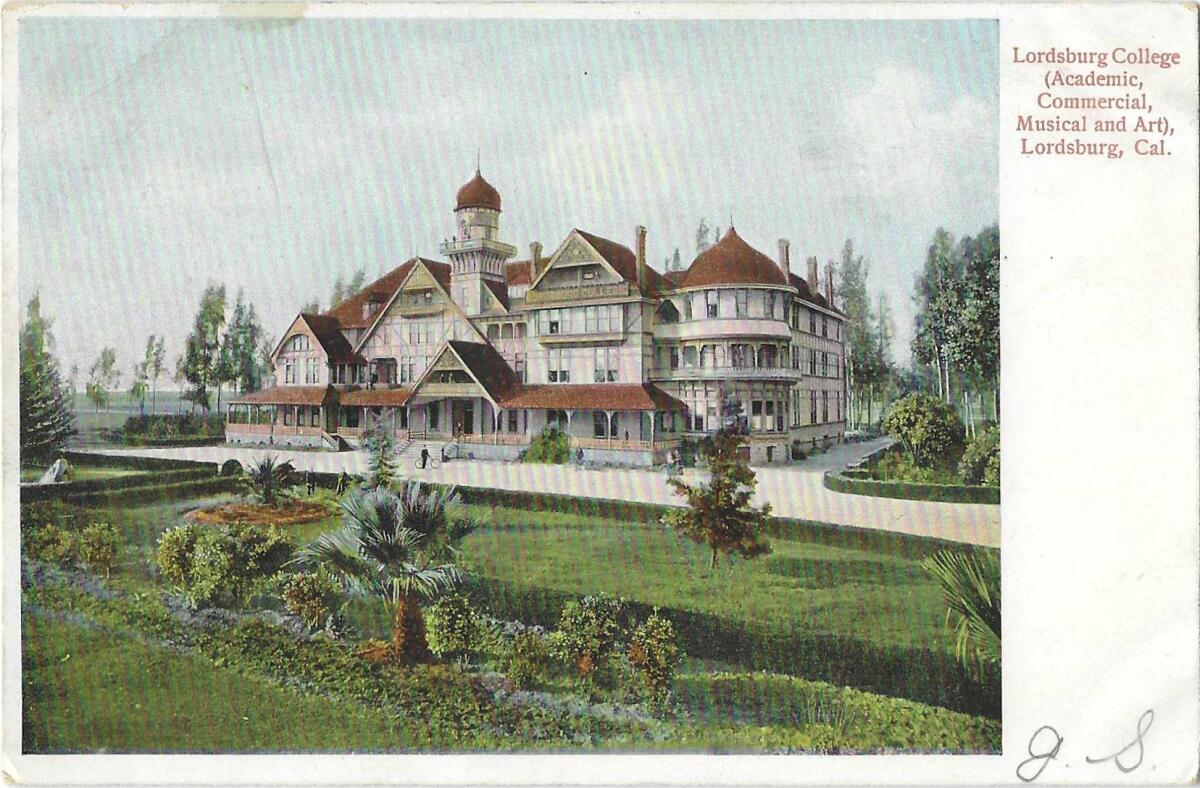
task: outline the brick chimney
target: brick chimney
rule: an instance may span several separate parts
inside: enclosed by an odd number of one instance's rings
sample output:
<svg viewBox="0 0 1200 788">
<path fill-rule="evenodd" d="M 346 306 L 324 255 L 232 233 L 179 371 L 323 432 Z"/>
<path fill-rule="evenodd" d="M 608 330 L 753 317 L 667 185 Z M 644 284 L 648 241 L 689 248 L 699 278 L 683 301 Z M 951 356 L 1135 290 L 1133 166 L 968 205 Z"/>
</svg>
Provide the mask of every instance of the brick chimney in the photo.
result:
<svg viewBox="0 0 1200 788">
<path fill-rule="evenodd" d="M 807 258 L 807 284 L 814 295 L 819 294 L 820 290 L 818 272 L 818 261 L 815 256 Z"/>
<path fill-rule="evenodd" d="M 826 280 L 825 283 L 825 294 L 828 305 L 832 308 L 834 305 L 834 294 L 833 267 L 832 263 L 827 263 L 825 271 Z"/>
<path fill-rule="evenodd" d="M 778 262 L 786 283 L 790 284 L 790 242 L 786 239 L 779 239 L 778 243 L 779 253 Z"/>
<path fill-rule="evenodd" d="M 542 243 L 535 241 L 530 244 L 530 253 L 531 281 L 536 278 L 539 274 L 543 263 L 542 258 Z"/>
<path fill-rule="evenodd" d="M 638 225 L 635 230 L 636 240 L 636 273 L 637 285 L 640 293 L 645 293 L 648 282 L 648 275 L 646 269 L 646 236 L 647 232 L 644 226 Z"/>
</svg>

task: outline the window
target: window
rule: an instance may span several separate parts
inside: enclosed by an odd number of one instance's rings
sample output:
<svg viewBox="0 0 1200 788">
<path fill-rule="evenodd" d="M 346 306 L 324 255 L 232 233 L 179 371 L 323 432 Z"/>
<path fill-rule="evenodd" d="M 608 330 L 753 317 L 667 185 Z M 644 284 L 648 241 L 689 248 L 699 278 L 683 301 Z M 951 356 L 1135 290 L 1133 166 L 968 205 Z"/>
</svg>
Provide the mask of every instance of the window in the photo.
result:
<svg viewBox="0 0 1200 788">
<path fill-rule="evenodd" d="M 316 358 L 309 358 L 305 360 L 305 383 L 311 385 L 319 382 L 317 360 Z"/>
<path fill-rule="evenodd" d="M 439 402 L 427 407 L 428 420 L 428 429 L 434 431 L 438 430 L 439 426 L 440 412 L 440 402 Z"/>
<path fill-rule="evenodd" d="M 822 398 L 823 402 L 822 407 L 822 422 L 829 422 L 829 391 L 822 391 Z"/>
<path fill-rule="evenodd" d="M 775 402 L 769 400 L 764 403 L 764 415 L 763 426 L 765 430 L 770 431 L 777 429 L 775 421 Z"/>
<path fill-rule="evenodd" d="M 822 352 L 821 357 L 821 367 L 823 376 L 829 376 L 829 361 L 827 352 Z"/>
<path fill-rule="evenodd" d="M 828 319 L 826 315 L 822 315 L 822 337 L 828 337 Z"/>
<path fill-rule="evenodd" d="M 743 368 L 751 366 L 749 355 L 750 353 L 750 346 L 741 344 L 734 344 L 730 346 L 730 365 L 736 368 Z"/>
<path fill-rule="evenodd" d="M 547 426 L 556 428 L 565 432 L 568 426 L 568 418 L 566 412 L 561 410 L 549 410 L 547 413 Z"/>
<path fill-rule="evenodd" d="M 296 384 L 296 373 L 295 364 L 289 360 L 284 366 L 284 384 Z"/>
<path fill-rule="evenodd" d="M 713 349 L 715 347 L 711 345 L 704 345 L 701 349 L 699 358 L 700 366 L 704 368 L 714 367 Z"/>
<path fill-rule="evenodd" d="M 289 340 L 288 349 L 292 351 L 306 351 L 311 349 L 310 340 L 307 335 L 296 335 Z"/>
<path fill-rule="evenodd" d="M 548 333 L 553 335 L 560 333 L 561 324 L 560 317 L 560 310 L 550 310 L 549 314 Z"/>
<path fill-rule="evenodd" d="M 310 427 L 320 427 L 320 408 L 315 406 L 310 408 Z"/>
<path fill-rule="evenodd" d="M 775 318 L 775 291 L 763 291 L 763 316 L 767 318 Z"/>
<path fill-rule="evenodd" d="M 548 371 L 548 382 L 553 383 L 565 383 L 569 382 L 569 358 L 560 347 L 549 351 L 547 355 Z"/>
<path fill-rule="evenodd" d="M 582 279 L 586 281 L 587 280 L 594 280 L 596 277 L 596 270 L 586 270 L 582 272 Z"/>
<path fill-rule="evenodd" d="M 696 346 L 685 346 L 683 349 L 683 366 L 689 368 L 693 368 L 697 366 L 698 356 L 698 352 Z"/>
<path fill-rule="evenodd" d="M 705 290 L 706 308 L 706 316 L 709 318 L 719 318 L 719 295 L 717 291 L 713 290 Z"/>
<path fill-rule="evenodd" d="M 499 324 L 489 324 L 487 327 L 487 337 L 490 341 L 494 341 L 500 339 L 500 328 Z"/>
<path fill-rule="evenodd" d="M 814 349 L 810 349 L 809 370 L 809 374 L 815 376 L 817 373 L 817 351 Z"/>
<path fill-rule="evenodd" d="M 526 377 L 526 360 L 525 355 L 520 353 L 516 355 L 514 362 L 514 368 L 515 374 L 518 380 L 523 383 L 527 382 Z"/>
<path fill-rule="evenodd" d="M 610 348 L 599 347 L 594 349 L 594 383 L 614 382 L 618 381 L 618 371 L 619 361 L 617 348 Z"/>
<path fill-rule="evenodd" d="M 776 412 L 775 427 L 776 431 L 783 432 L 785 429 L 785 401 L 777 401 L 776 406 Z"/>
<path fill-rule="evenodd" d="M 689 321 L 693 320 L 692 293 L 684 294 L 683 302 L 684 308 L 684 320 Z"/>
<path fill-rule="evenodd" d="M 702 409 L 699 403 L 694 403 L 690 410 L 692 421 L 692 429 L 695 431 L 700 432 L 704 431 L 704 417 Z"/>
<path fill-rule="evenodd" d="M 594 437 L 599 438 L 607 437 L 608 433 L 608 415 L 603 411 L 594 411 L 593 418 L 593 431 Z"/>
<path fill-rule="evenodd" d="M 507 431 L 512 434 L 518 433 L 518 414 L 516 410 L 509 410 L 507 413 Z"/>
<path fill-rule="evenodd" d="M 284 407 L 284 425 L 288 426 L 292 425 L 293 421 L 293 409 L 289 407 Z"/>
<path fill-rule="evenodd" d="M 809 333 L 816 334 L 816 313 L 811 310 L 808 311 L 809 319 Z"/>
<path fill-rule="evenodd" d="M 737 289 L 735 292 L 735 317 L 746 317 L 748 310 L 748 290 L 744 289 Z"/>
<path fill-rule="evenodd" d="M 593 306 L 585 307 L 585 331 L 590 334 L 597 333 L 597 307 Z"/>
<path fill-rule="evenodd" d="M 759 432 L 762 428 L 762 416 L 763 404 L 761 400 L 753 400 L 751 403 L 751 429 Z"/>
<path fill-rule="evenodd" d="M 680 364 L 680 352 L 678 346 L 673 346 L 669 348 L 670 360 L 670 369 L 674 370 L 679 368 Z"/>
<path fill-rule="evenodd" d="M 813 389 L 810 393 L 810 424 L 817 424 L 817 391 Z"/>
<path fill-rule="evenodd" d="M 514 327 L 512 323 L 504 323 L 501 327 L 501 339 L 511 339 L 514 335 Z"/>
</svg>

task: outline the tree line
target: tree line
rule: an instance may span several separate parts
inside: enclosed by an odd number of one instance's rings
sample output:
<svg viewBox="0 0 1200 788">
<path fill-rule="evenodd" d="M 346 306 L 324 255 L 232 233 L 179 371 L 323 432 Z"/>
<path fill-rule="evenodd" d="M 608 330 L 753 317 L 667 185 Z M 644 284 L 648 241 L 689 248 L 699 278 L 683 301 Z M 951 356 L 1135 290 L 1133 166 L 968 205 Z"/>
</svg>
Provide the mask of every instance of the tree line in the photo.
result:
<svg viewBox="0 0 1200 788">
<path fill-rule="evenodd" d="M 916 309 L 912 350 L 918 387 L 931 391 L 960 410 L 968 431 L 973 435 L 976 422 L 987 420 L 999 421 L 1000 407 L 999 273 L 1000 245 L 998 225 L 990 225 L 975 235 L 957 240 L 941 227 L 937 230 L 927 252 L 924 266 L 915 283 L 914 298 Z"/>
</svg>

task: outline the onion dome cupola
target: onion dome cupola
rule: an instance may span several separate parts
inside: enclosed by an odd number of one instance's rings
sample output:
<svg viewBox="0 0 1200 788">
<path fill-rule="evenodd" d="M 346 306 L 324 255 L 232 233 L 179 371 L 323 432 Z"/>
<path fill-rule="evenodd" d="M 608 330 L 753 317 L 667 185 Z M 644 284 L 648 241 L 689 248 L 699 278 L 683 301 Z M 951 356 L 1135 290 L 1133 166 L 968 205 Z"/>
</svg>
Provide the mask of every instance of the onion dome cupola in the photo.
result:
<svg viewBox="0 0 1200 788">
<path fill-rule="evenodd" d="M 497 286 L 504 284 L 503 262 L 515 254 L 516 248 L 499 240 L 499 220 L 501 209 L 501 199 L 498 191 L 484 179 L 477 166 L 474 177 L 457 190 L 456 198 L 454 234 L 442 243 L 440 250 L 449 258 L 452 275 L 452 297 L 470 316 L 480 314 L 490 300 L 487 294 L 487 283 Z"/>
<path fill-rule="evenodd" d="M 473 178 L 461 187 L 459 189 L 456 196 L 456 211 L 475 208 L 482 208 L 501 212 L 501 199 L 497 190 L 483 178 L 478 168 Z"/>
</svg>

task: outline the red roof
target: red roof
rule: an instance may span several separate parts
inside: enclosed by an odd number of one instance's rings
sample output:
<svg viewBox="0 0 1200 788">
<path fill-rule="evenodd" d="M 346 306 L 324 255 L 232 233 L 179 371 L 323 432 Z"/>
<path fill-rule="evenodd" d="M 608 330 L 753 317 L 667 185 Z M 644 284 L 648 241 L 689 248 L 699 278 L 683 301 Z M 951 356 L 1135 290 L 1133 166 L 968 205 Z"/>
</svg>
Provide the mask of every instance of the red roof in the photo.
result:
<svg viewBox="0 0 1200 788">
<path fill-rule="evenodd" d="M 531 270 L 532 266 L 530 260 L 508 262 L 504 270 L 507 283 L 509 287 L 521 285 L 529 285 L 532 281 Z"/>
<path fill-rule="evenodd" d="M 510 307 L 510 303 L 507 284 L 497 283 L 490 280 L 483 280 L 484 284 L 487 288 L 499 302 L 505 311 L 509 311 Z"/>
<path fill-rule="evenodd" d="M 321 405 L 334 394 L 334 390 L 327 386 L 280 386 L 244 394 L 230 400 L 230 404 L 251 404 L 256 405 L 271 404 L 294 405 Z"/>
<path fill-rule="evenodd" d="M 456 196 L 456 210 L 467 208 L 485 208 L 501 211 L 501 197 L 495 188 L 485 180 L 477 169 L 473 179 L 459 189 Z"/>
<path fill-rule="evenodd" d="M 343 392 L 338 398 L 340 404 L 344 406 L 385 406 L 396 407 L 404 405 L 411 395 L 411 390 L 399 388 L 377 388 L 375 389 L 365 389 Z"/>
<path fill-rule="evenodd" d="M 637 259 L 635 254 L 627 247 L 614 241 L 575 228 L 575 232 L 585 239 L 609 264 L 624 280 L 637 284 Z M 650 294 L 668 289 L 670 285 L 659 272 L 647 265 L 646 270 L 647 281 L 643 293 Z"/>
<path fill-rule="evenodd" d="M 731 227 L 718 243 L 701 253 L 693 262 L 678 287 L 683 288 L 717 285 L 748 284 L 757 285 L 777 285 L 784 286 L 788 284 L 780 267 L 770 258 L 749 245 Z"/>
<path fill-rule="evenodd" d="M 361 355 L 354 353 L 352 346 L 342 333 L 337 320 L 329 315 L 302 314 L 301 318 L 308 325 L 319 344 L 325 352 L 329 361 L 333 363 L 353 363 L 362 364 L 367 362 Z"/>
<path fill-rule="evenodd" d="M 492 345 L 450 339 L 447 343 L 494 401 L 499 402 L 519 385 L 514 373 L 505 360 Z"/>
<path fill-rule="evenodd" d="M 365 313 L 364 307 L 369 301 L 386 302 L 392 295 L 408 275 L 418 258 L 414 258 L 393 269 L 382 277 L 332 307 L 324 315 L 334 319 L 342 329 L 365 328 L 373 321 L 374 315 Z"/>
<path fill-rule="evenodd" d="M 810 288 L 806 280 L 793 273 L 790 276 L 790 282 L 798 291 L 798 297 L 802 300 L 839 314 L 843 315 L 846 314 L 836 307 L 830 306 L 824 296 Z"/>
<path fill-rule="evenodd" d="M 500 404 L 502 408 L 611 410 L 616 411 L 664 411 L 685 410 L 682 402 L 651 384 L 603 384 L 575 384 L 523 386 Z"/>
</svg>

